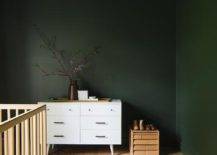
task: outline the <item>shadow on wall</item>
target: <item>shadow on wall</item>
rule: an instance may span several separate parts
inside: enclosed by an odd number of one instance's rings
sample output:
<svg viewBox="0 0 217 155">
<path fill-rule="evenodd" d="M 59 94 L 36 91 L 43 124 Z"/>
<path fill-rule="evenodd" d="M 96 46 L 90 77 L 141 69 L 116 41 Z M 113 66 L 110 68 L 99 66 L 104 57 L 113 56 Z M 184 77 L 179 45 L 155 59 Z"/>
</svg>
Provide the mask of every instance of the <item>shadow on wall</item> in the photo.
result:
<svg viewBox="0 0 217 155">
<path fill-rule="evenodd" d="M 166 125 L 160 120 L 161 115 L 156 114 L 149 110 L 142 106 L 138 107 L 134 102 L 128 102 L 126 98 L 119 97 L 119 95 L 115 94 L 112 93 L 108 95 L 96 88 L 96 89 L 87 81 L 85 79 L 81 78 L 81 82 L 82 81 L 79 85 L 83 88 L 89 90 L 90 95 L 105 97 L 106 96 L 110 96 L 113 98 L 119 98 L 123 99 L 122 102 L 122 146 L 124 147 L 128 146 L 129 142 L 129 131 L 132 126 L 133 120 L 138 120 L 143 119 L 145 123 L 154 124 L 160 131 L 160 140 L 161 146 L 178 148 L 179 150 L 179 139 L 174 130 L 171 126 L 167 125 Z"/>
<path fill-rule="evenodd" d="M 147 123 L 154 124 L 160 131 L 160 145 L 162 146 L 169 147 L 173 147 L 179 149 L 179 139 L 175 133 L 171 133 L 171 131 L 163 126 L 164 125 L 159 124 L 156 120 L 149 116 L 145 114 L 139 109 L 134 107 L 131 103 L 127 102 L 123 102 L 122 104 L 123 106 L 123 110 L 122 114 L 123 119 L 122 128 L 123 145 L 126 146 L 129 144 L 129 131 L 132 126 L 133 120 L 137 120 L 142 119 Z"/>
</svg>

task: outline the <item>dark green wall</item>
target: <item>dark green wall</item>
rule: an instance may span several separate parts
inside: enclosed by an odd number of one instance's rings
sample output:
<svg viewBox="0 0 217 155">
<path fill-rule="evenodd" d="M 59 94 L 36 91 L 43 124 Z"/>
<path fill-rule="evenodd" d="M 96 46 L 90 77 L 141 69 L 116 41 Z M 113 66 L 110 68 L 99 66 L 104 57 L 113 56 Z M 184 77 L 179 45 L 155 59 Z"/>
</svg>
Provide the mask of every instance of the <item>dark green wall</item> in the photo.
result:
<svg viewBox="0 0 217 155">
<path fill-rule="evenodd" d="M 3 2 L 0 2 L 0 19 L 3 19 L 0 22 L 0 95 L 1 101 L 5 95 L 4 92 L 5 85 L 4 84 L 4 67 L 5 69 L 4 64 L 4 46 L 5 48 L 4 43 L 5 43 L 4 32 L 4 6 L 3 8 L 4 4 Z"/>
<path fill-rule="evenodd" d="M 216 120 L 217 98 L 216 91 L 217 85 L 216 81 L 217 77 L 217 62 L 216 64 L 217 56 L 217 9 L 216 11 L 217 2 L 210 0 L 202 1 L 204 0 L 180 0 L 177 4 L 177 128 L 181 138 L 181 147 L 185 155 L 217 155 L 217 125 Z"/>
<path fill-rule="evenodd" d="M 31 27 L 33 23 L 37 24 L 43 31 L 50 35 L 57 35 L 58 43 L 58 47 L 67 50 L 83 49 L 85 50 L 93 46 L 98 45 L 102 45 L 101 54 L 92 60 L 92 66 L 82 75 L 80 81 L 82 88 L 88 88 L 92 93 L 101 96 L 123 99 L 124 103 L 124 130 L 132 119 L 139 118 L 145 118 L 156 124 L 162 130 L 162 141 L 166 143 L 173 142 L 171 135 L 175 134 L 176 122 L 175 85 L 175 2 L 171 0 L 155 0 L 151 1 L 137 0 L 133 1 L 119 0 L 98 0 L 90 1 L 78 0 L 70 1 L 64 0 L 22 1 L 10 0 L 5 3 L 6 12 L 5 23 L 6 42 L 5 57 L 6 65 L 5 70 L 7 79 L 6 84 L 6 92 L 5 101 L 12 102 L 24 102 L 31 103 L 46 99 L 52 96 L 59 97 L 67 94 L 67 79 L 56 77 L 43 77 L 32 65 L 39 62 L 46 66 L 55 67 L 55 65 L 47 51 L 40 48 L 40 38 Z M 126 138 L 127 134 L 125 130 L 124 137 Z"/>
</svg>

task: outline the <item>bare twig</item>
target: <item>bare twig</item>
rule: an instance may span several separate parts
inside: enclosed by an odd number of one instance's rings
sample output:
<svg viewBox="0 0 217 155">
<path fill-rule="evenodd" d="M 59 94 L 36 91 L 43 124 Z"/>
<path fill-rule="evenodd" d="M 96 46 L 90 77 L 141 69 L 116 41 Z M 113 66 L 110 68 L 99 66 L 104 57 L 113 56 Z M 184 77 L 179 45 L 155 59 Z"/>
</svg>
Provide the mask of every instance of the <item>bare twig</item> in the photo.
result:
<svg viewBox="0 0 217 155">
<path fill-rule="evenodd" d="M 56 71 L 50 72 L 49 72 L 43 68 L 38 64 L 34 66 L 36 67 L 39 71 L 41 71 L 44 76 L 64 76 L 68 77 L 70 75 L 63 73 L 65 72 L 60 71 L 54 72 Z"/>
<path fill-rule="evenodd" d="M 60 68 L 55 71 L 51 72 L 49 72 L 44 69 L 39 65 L 37 65 L 37 68 L 42 72 L 44 76 L 52 76 L 50 75 L 59 76 L 64 76 L 70 78 L 68 79 L 72 79 L 77 73 L 81 71 L 87 66 L 89 59 L 99 53 L 99 51 L 100 47 L 94 47 L 93 50 L 89 51 L 88 53 L 84 55 L 79 55 L 82 53 L 81 50 L 77 50 L 79 51 L 73 53 L 71 57 L 67 60 L 66 61 L 65 52 L 66 51 L 57 49 L 56 42 L 56 36 L 50 37 L 49 37 L 44 33 L 35 25 L 34 26 L 35 30 L 36 30 L 40 37 L 42 41 L 42 43 L 40 47 L 44 48 L 50 51 L 54 60 L 58 63 L 59 67 Z"/>
</svg>

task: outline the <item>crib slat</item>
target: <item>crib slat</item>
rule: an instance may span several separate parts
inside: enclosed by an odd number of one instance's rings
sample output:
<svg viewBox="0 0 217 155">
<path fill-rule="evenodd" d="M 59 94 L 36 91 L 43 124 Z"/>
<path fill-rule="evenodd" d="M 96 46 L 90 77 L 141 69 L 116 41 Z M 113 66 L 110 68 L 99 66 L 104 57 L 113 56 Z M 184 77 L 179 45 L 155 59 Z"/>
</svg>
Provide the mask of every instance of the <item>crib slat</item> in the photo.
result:
<svg viewBox="0 0 217 155">
<path fill-rule="evenodd" d="M 43 128 L 42 115 L 41 111 L 39 114 L 40 118 L 39 117 L 40 123 L 40 154 L 43 155 L 43 131 L 42 133 Z"/>
<path fill-rule="evenodd" d="M 2 134 L 4 134 L 4 155 L 8 155 L 8 131 L 6 131 Z"/>
<path fill-rule="evenodd" d="M 32 140 L 33 148 L 32 152 L 33 150 L 32 155 L 37 155 L 36 148 L 36 139 L 37 141 L 36 136 L 37 136 L 36 133 L 36 116 L 33 116 L 32 129 L 33 127 Z"/>
<path fill-rule="evenodd" d="M 9 129 L 8 130 L 8 155 L 14 155 L 14 128 L 13 127 Z M 12 118 L 11 117 L 11 110 L 8 110 L 8 119 Z"/>
<path fill-rule="evenodd" d="M 30 134 L 29 132 L 30 136 L 29 138 L 30 142 L 30 155 L 32 155 L 33 146 L 32 139 L 32 116 L 29 120 L 29 122 L 30 126 L 29 124 L 30 130 L 29 128 Z"/>
<path fill-rule="evenodd" d="M 16 155 L 20 155 L 20 124 L 17 124 L 16 127 Z M 16 112 L 16 116 L 20 115 L 19 114 L 19 110 L 17 108 Z"/>
<path fill-rule="evenodd" d="M 13 127 L 9 129 L 8 132 L 8 155 L 14 155 L 14 127 Z"/>
<path fill-rule="evenodd" d="M 43 142 L 42 140 L 43 144 L 42 142 L 43 148 L 43 155 L 46 155 L 47 151 L 46 148 L 47 150 L 46 144 L 47 140 L 46 136 L 47 138 L 46 132 L 47 134 L 46 123 L 46 111 L 44 111 L 46 110 L 42 111 L 42 119 L 43 129 L 42 127 L 43 135 Z"/>
<path fill-rule="evenodd" d="M 2 150 L 3 152 L 2 147 L 2 134 L 0 132 L 0 155 L 4 154 L 3 153 Z M 2 122 L 2 110 L 0 108 L 0 122 Z"/>
<path fill-rule="evenodd" d="M 21 155 L 25 155 L 25 123 L 24 120 L 21 124 Z"/>
<path fill-rule="evenodd" d="M 37 129 L 36 127 L 37 132 L 36 135 L 37 133 L 36 141 L 37 139 L 36 145 L 36 149 L 37 155 L 40 155 L 40 119 L 39 121 L 40 116 L 38 113 L 37 116 L 35 117 L 37 117 L 36 121 L 37 125 Z"/>
<path fill-rule="evenodd" d="M 29 155 L 30 154 L 29 143 L 29 119 L 28 119 L 26 120 L 25 121 L 25 155 Z M 24 111 L 27 112 L 27 111 L 28 110 Z"/>
<path fill-rule="evenodd" d="M 4 132 L 4 155 L 8 155 L 8 130 Z M 10 117 L 10 110 L 7 110 L 7 119 L 11 118 Z"/>
<path fill-rule="evenodd" d="M 44 124 L 45 126 L 45 132 L 44 130 L 45 134 L 44 136 L 46 137 L 44 137 L 45 139 L 46 155 L 50 154 L 49 153 L 49 145 L 47 143 L 47 112 L 48 111 L 44 110 L 45 120 Z"/>
</svg>

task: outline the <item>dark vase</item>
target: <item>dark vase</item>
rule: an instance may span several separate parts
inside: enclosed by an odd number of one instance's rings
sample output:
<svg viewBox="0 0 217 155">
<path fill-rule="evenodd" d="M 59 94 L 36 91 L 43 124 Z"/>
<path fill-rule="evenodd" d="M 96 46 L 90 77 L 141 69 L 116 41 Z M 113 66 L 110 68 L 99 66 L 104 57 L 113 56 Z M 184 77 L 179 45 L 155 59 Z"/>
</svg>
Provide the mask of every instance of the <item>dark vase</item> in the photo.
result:
<svg viewBox="0 0 217 155">
<path fill-rule="evenodd" d="M 68 91 L 68 99 L 71 100 L 78 100 L 78 91 L 77 93 L 78 87 L 77 80 L 70 80 L 70 83 Z"/>
</svg>

